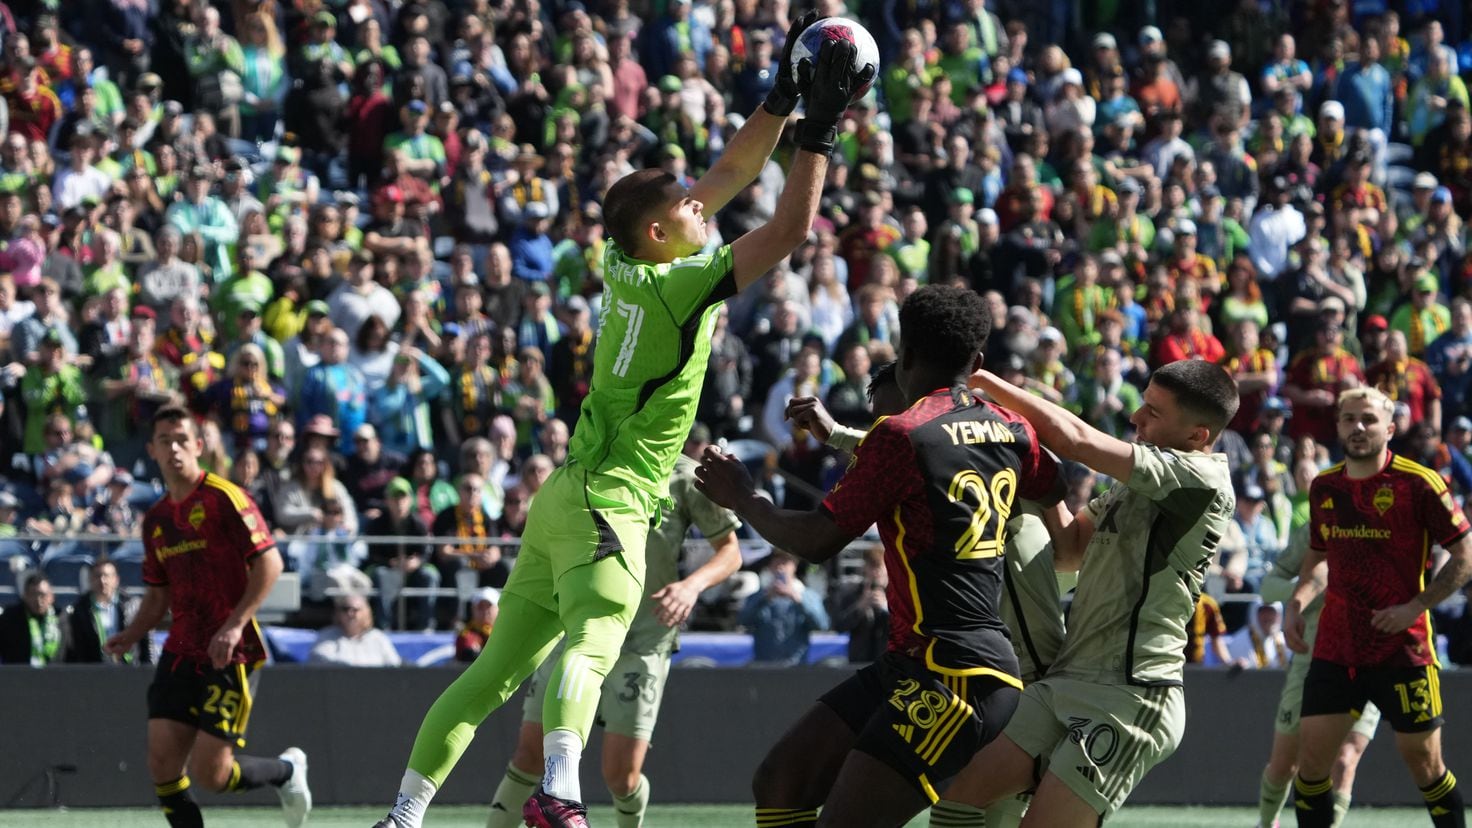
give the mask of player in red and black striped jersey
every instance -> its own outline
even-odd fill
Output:
[[[1324,603],[1303,692],[1298,771],[1294,798],[1300,826],[1330,826],[1334,819],[1330,773],[1343,740],[1366,701],[1375,703],[1396,733],[1397,746],[1423,793],[1434,826],[1465,826],[1464,804],[1456,780],[1443,761],[1440,736],[1442,717],[1438,662],[1428,613],[1472,577],[1472,547],[1467,520],[1438,473],[1389,451],[1388,443],[1394,431],[1391,400],[1375,388],[1358,388],[1339,396],[1337,428],[1347,459],[1316,477],[1309,491],[1311,544],[1288,610],[1285,632],[1291,648],[1305,653],[1303,610],[1323,591]],[[1451,555],[1429,586],[1426,582],[1433,542]]]
[[[1042,451],[1030,426],[1015,414],[975,398],[964,386],[989,332],[989,313],[975,292],[931,285],[909,296],[900,312],[903,335],[896,376],[909,408],[877,421],[859,445],[851,468],[818,510],[787,512],[754,495],[741,463],[717,451],[709,450],[696,478],[711,499],[736,511],[773,544],[811,561],[824,561],[877,522],[885,547],[891,627],[885,656],[829,692],[788,731],[763,761],[754,781],[758,826],[902,824],[937,799],[936,787],[960,769],[978,749],[998,733],[1015,708],[1021,684],[1014,652],[999,613],[1006,522],[1017,498],[1056,498],[1061,492],[1056,463]]]
[[[302,826],[311,807],[305,753],[292,747],[275,759],[235,754],[235,748],[244,746],[259,666],[266,660],[266,648],[254,616],[283,568],[281,557],[258,507],[241,488],[200,468],[199,458],[203,448],[198,427],[184,407],[165,406],[154,415],[148,453],[159,465],[168,488],[165,497],[147,512],[143,521],[145,598],[132,623],[105,644],[109,653],[127,652],[172,610],[173,624],[148,695],[149,717],[149,768],[163,810],[172,828],[203,826],[203,816],[188,790],[195,781],[214,791],[242,791],[268,786],[278,788],[288,826]]]

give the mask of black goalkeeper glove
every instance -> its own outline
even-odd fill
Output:
[[[858,49],[853,42],[845,40],[830,40],[822,43],[816,66],[809,60],[802,61],[798,67],[800,85],[806,88],[806,116],[796,127],[795,138],[801,148],[810,152],[828,155],[832,152],[836,138],[837,124],[849,106],[853,90],[861,88],[871,82],[876,72],[876,67],[869,65],[857,73],[852,69]]]
[[[776,66],[776,82],[762,105],[769,113],[781,117],[785,117],[791,114],[797,104],[801,90],[789,69],[791,61],[792,50],[800,35],[819,18],[817,11],[813,10],[801,16],[790,25],[779,62]]]

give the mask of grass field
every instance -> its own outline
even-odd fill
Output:
[[[1246,808],[1162,807],[1129,807],[1108,823],[1109,828],[1250,828],[1255,824],[1256,810]],[[95,828],[158,828],[165,823],[157,811],[144,809],[77,810],[65,811],[0,811],[0,825],[22,828]],[[654,806],[644,824],[650,828],[748,828],[753,824],[751,810],[744,806],[723,805],[703,806],[668,806]],[[1408,809],[1353,809],[1344,824],[1349,828],[1396,828],[1428,825],[1428,817],[1422,808]],[[205,811],[209,828],[259,828],[281,824],[276,811],[266,809],[214,808]],[[366,828],[383,815],[382,807],[321,808],[313,813],[310,824],[314,828],[341,826]],[[479,807],[451,806],[432,809],[427,828],[483,828],[485,810]],[[614,826],[611,807],[595,808],[590,813],[594,826]],[[922,817],[911,823],[911,828],[923,828],[926,820]],[[1285,827],[1294,825],[1292,813],[1286,815]]]

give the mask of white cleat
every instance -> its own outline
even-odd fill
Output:
[[[307,756],[300,748],[290,747],[278,757],[292,765],[293,773],[286,783],[278,789],[286,824],[290,828],[300,828],[305,825],[312,806],[312,797],[307,778],[308,768]]]

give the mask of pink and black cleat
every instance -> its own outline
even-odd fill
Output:
[[[523,814],[525,825],[531,828],[589,828],[586,807],[579,802],[557,798],[545,793],[539,785],[535,793],[528,799],[523,808]]]

